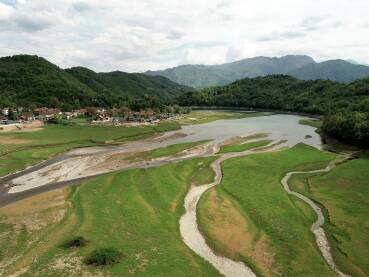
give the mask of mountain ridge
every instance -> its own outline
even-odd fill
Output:
[[[307,80],[326,79],[344,83],[348,83],[364,77],[369,76],[369,66],[361,65],[342,60],[339,65],[333,60],[317,63],[312,57],[305,55],[286,55],[288,56],[275,57],[258,56],[228,63],[215,65],[182,65],[163,70],[153,71],[146,71],[145,74],[157,76],[163,76],[177,83],[191,87],[200,88],[211,86],[226,85],[240,79],[279,74],[289,75],[300,79]]]

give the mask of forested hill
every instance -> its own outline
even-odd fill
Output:
[[[122,95],[134,98],[135,97],[142,97],[145,95],[154,95],[165,99],[169,99],[180,95],[185,92],[189,92],[189,89],[161,76],[150,76],[138,73],[127,73],[119,71],[104,73],[96,73],[89,69],[82,67],[75,67],[70,69],[65,69],[68,73],[87,86],[91,89],[101,94],[108,91],[114,95]]]
[[[335,137],[362,146],[369,147],[369,78],[358,80],[348,84],[344,84],[326,80],[305,81],[284,75],[271,75],[266,77],[248,78],[237,81],[229,85],[221,87],[213,87],[187,93],[179,97],[178,102],[183,105],[201,106],[241,107],[246,108],[259,108],[291,111],[325,115],[324,128],[326,132]]]
[[[16,56],[0,58],[0,107],[13,107],[20,106],[24,107],[35,106],[60,107],[68,109],[90,106],[104,106],[123,105],[135,99],[145,98],[157,101],[167,101],[185,92],[189,91],[189,88],[177,84],[163,77],[148,76],[144,74],[131,74],[122,72],[102,73],[97,73],[85,68],[75,68],[64,70],[42,58],[37,56],[23,55],[16,55]]]

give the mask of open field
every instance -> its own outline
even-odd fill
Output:
[[[7,273],[17,271],[26,266],[29,271],[23,276],[33,276],[37,272],[43,276],[88,276],[88,272],[97,276],[125,276],[133,274],[137,276],[162,276],[164,271],[168,276],[220,276],[214,269],[191,251],[182,241],[179,233],[178,224],[179,218],[183,211],[183,199],[188,189],[189,184],[199,179],[198,170],[202,171],[202,165],[210,163],[209,159],[196,159],[149,169],[132,170],[99,177],[80,186],[70,188],[69,200],[72,204],[62,221],[54,224],[45,236],[36,238],[30,250],[25,251],[21,258],[8,267]],[[84,265],[82,261],[91,251],[100,247],[112,247],[122,252],[122,259],[120,263],[105,268],[91,267]],[[63,242],[75,236],[82,236],[88,240],[87,246],[66,250],[58,246]],[[27,225],[22,233],[27,234],[14,236],[12,231],[5,238],[3,233],[8,231],[3,228],[0,238],[3,245],[13,234],[13,241],[19,241],[29,233]],[[3,220],[7,220],[8,216],[5,212],[6,207],[0,210],[0,214],[4,215]],[[52,243],[46,243],[52,238]],[[32,257],[38,257],[35,262]]]
[[[344,270],[354,276],[369,276],[368,252],[369,238],[369,186],[368,182],[369,178],[369,160],[366,156],[337,166],[332,172],[324,175],[296,176],[291,183],[293,189],[307,195],[322,205],[325,209],[326,215],[330,220],[324,226],[331,243],[334,256],[338,265]]]
[[[255,148],[264,146],[268,145],[271,141],[272,140],[262,140],[258,141],[252,142],[247,143],[230,145],[226,145],[221,147],[219,152],[220,154],[232,152],[240,152],[248,150]]]
[[[198,212],[200,228],[207,238],[209,243],[217,252],[238,260],[245,261],[257,272],[265,276],[335,276],[323,259],[315,243],[314,237],[310,230],[310,226],[315,219],[313,212],[300,200],[288,196],[280,184],[280,179],[286,172],[294,170],[310,170],[323,167],[336,156],[301,144],[292,148],[275,153],[259,154],[225,161],[223,165],[224,179],[219,186],[208,191],[201,200]]]

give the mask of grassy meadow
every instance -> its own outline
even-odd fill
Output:
[[[7,267],[6,274],[17,272],[25,267],[29,269],[23,276],[77,276],[89,272],[95,276],[130,276],[163,276],[163,272],[170,276],[220,276],[215,269],[191,251],[182,241],[179,232],[178,222],[183,210],[183,200],[191,182],[195,182],[203,177],[202,165],[209,163],[212,158],[206,159],[195,159],[179,163],[171,164],[155,168],[133,170],[101,176],[80,186],[69,188],[68,202],[72,205],[65,213],[64,219],[45,230],[38,230],[33,232],[42,232],[44,236],[36,236],[25,226],[15,237],[13,232],[1,231],[0,242],[4,244],[7,240],[20,241],[34,238],[31,250],[25,246],[21,249],[13,249],[13,255],[23,252],[22,257]],[[118,249],[123,254],[120,263],[105,267],[86,266],[82,261],[92,251],[103,247]],[[76,236],[81,236],[88,241],[85,247],[69,249],[60,248],[60,244]],[[4,223],[11,217],[6,214],[5,208],[0,208],[0,214]],[[9,223],[6,228],[16,228]],[[4,254],[0,262],[6,262]]]
[[[221,146],[219,153],[220,154],[222,154],[232,152],[241,152],[255,148],[256,148],[268,145],[271,141],[272,140],[262,140],[258,141],[252,142],[247,143],[231,145],[227,145]]]
[[[273,153],[257,154],[225,161],[223,165],[224,179],[220,185],[208,191],[200,201],[198,212],[200,229],[205,235],[210,245],[219,253],[247,263],[259,274],[265,276],[335,276],[323,259],[315,243],[314,237],[309,228],[316,217],[306,204],[296,198],[290,196],[283,190],[280,180],[286,172],[294,170],[310,170],[323,167],[336,156],[326,152],[322,152],[308,146],[301,144],[289,149]]]
[[[369,234],[369,186],[368,182],[369,178],[369,157],[362,157],[339,165],[329,173],[324,175],[319,175],[297,176],[291,181],[291,185],[294,190],[299,191],[312,198],[324,207],[326,217],[330,219],[324,226],[330,240],[334,256],[337,263],[344,271],[348,272],[353,276],[369,276],[369,261],[368,256]]]

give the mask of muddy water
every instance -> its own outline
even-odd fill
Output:
[[[259,133],[268,133],[271,140],[286,140],[288,146],[292,146],[297,143],[302,142],[321,149],[321,141],[319,135],[315,133],[314,128],[309,126],[301,125],[297,122],[304,117],[292,115],[273,115],[268,116],[229,120],[221,120],[205,124],[184,126],[181,130],[177,131],[167,132],[159,139],[132,142],[117,146],[97,147],[82,149],[76,149],[59,156],[46,162],[42,165],[14,175],[0,181],[0,186],[7,188],[7,193],[19,193],[47,185],[63,182],[67,182],[86,177],[126,168],[118,165],[114,168],[104,168],[104,165],[111,156],[120,153],[124,153],[138,151],[145,151],[180,143],[204,140],[211,140],[215,144],[221,141],[237,136],[244,136]],[[176,136],[179,131],[182,135]]]

